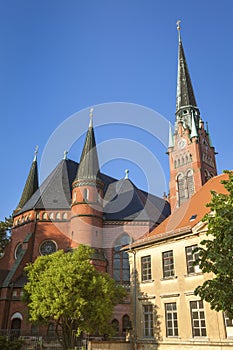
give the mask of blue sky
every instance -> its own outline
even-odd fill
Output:
[[[182,38],[197,102],[203,119],[208,122],[213,143],[218,153],[217,160],[219,174],[224,169],[232,169],[232,155],[231,146],[233,126],[231,105],[233,100],[233,71],[232,67],[233,57],[233,2],[229,0],[190,0],[159,0],[48,0],[11,0],[5,1],[1,0],[0,5],[0,107],[1,122],[0,153],[2,167],[0,186],[0,220],[11,214],[18,202],[32,161],[35,145],[39,146],[39,160],[51,135],[58,126],[76,112],[102,103],[121,102],[138,104],[154,110],[174,123],[177,65],[177,38],[176,21],[181,18]],[[135,133],[134,129],[119,127],[114,129],[96,130],[96,136],[98,144],[111,137],[129,137],[142,143],[156,155],[168,182],[168,161],[164,147],[160,145],[152,146],[148,135]],[[130,168],[130,177],[138,187],[145,187],[145,174],[141,175],[130,162],[124,161],[120,163],[107,165],[103,169],[115,177],[123,177],[125,167]],[[69,157],[78,161],[83,137],[71,149]]]

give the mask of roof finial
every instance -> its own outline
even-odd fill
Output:
[[[129,170],[127,168],[125,171],[125,179],[129,179]]]
[[[177,25],[178,35],[179,42],[181,42],[180,26],[181,20],[177,20],[176,25]]]
[[[93,127],[93,114],[94,108],[90,108],[89,112],[90,120],[89,127]]]
[[[67,160],[68,151],[66,150],[64,151],[64,155],[63,159],[66,160]]]
[[[38,149],[38,145],[35,147],[34,156],[33,162],[36,162],[37,160]]]

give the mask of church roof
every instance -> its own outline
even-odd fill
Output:
[[[155,241],[166,239],[173,236],[182,234],[183,233],[192,232],[192,228],[198,224],[201,221],[205,214],[211,210],[205,205],[211,201],[211,191],[213,190],[218,193],[222,193],[226,194],[227,191],[221,181],[228,179],[228,175],[224,173],[224,174],[219,175],[212,178],[200,188],[200,190],[193,195],[190,200],[186,201],[169,216],[158,226],[148,234],[145,235],[132,244],[132,247],[137,247],[151,243]]]
[[[106,220],[135,220],[150,221],[158,223],[160,222],[170,214],[170,207],[167,201],[154,195],[149,194],[139,189],[128,179],[117,180],[105,174],[100,173],[99,176],[104,185],[104,216]],[[63,159],[41,185],[24,206],[17,214],[17,215],[32,209],[41,209],[56,210],[60,209],[69,210],[71,203],[72,184],[80,166],[75,162],[69,159]]]

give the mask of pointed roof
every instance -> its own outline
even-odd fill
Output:
[[[168,148],[174,147],[174,140],[172,130],[171,124],[169,121],[169,139]]]
[[[176,112],[177,112],[183,107],[191,106],[193,107],[197,107],[197,105],[193,89],[189,71],[188,68],[185,56],[181,38],[180,33],[180,27],[178,27],[179,38],[178,59],[178,65],[177,86],[176,108]]]
[[[192,120],[191,131],[190,138],[192,139],[194,137],[198,137],[197,129],[196,126],[193,113],[192,114]]]
[[[99,164],[97,151],[94,131],[92,117],[92,113],[93,109],[91,109],[90,112],[90,122],[85,141],[81,157],[79,166],[75,180],[95,180],[100,177],[99,176]]]
[[[25,204],[32,196],[37,190],[38,188],[38,176],[37,157],[38,150],[36,147],[35,155],[30,169],[29,174],[26,181],[22,195],[16,210],[20,210]]]

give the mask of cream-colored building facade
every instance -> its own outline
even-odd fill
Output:
[[[232,320],[226,319],[222,312],[216,312],[210,309],[210,305],[194,294],[195,288],[206,280],[211,278],[211,274],[203,274],[198,266],[192,266],[195,259],[194,249],[206,236],[207,225],[201,219],[209,209],[204,205],[211,200],[210,189],[222,193],[227,192],[220,181],[227,176],[224,174],[210,179],[199,191],[194,194],[190,200],[185,202],[166,219],[163,223],[150,233],[126,248],[129,255],[131,271],[131,278],[132,332],[133,341],[136,349],[154,349],[158,348],[162,350],[189,349],[217,350],[233,348],[233,325]]]

